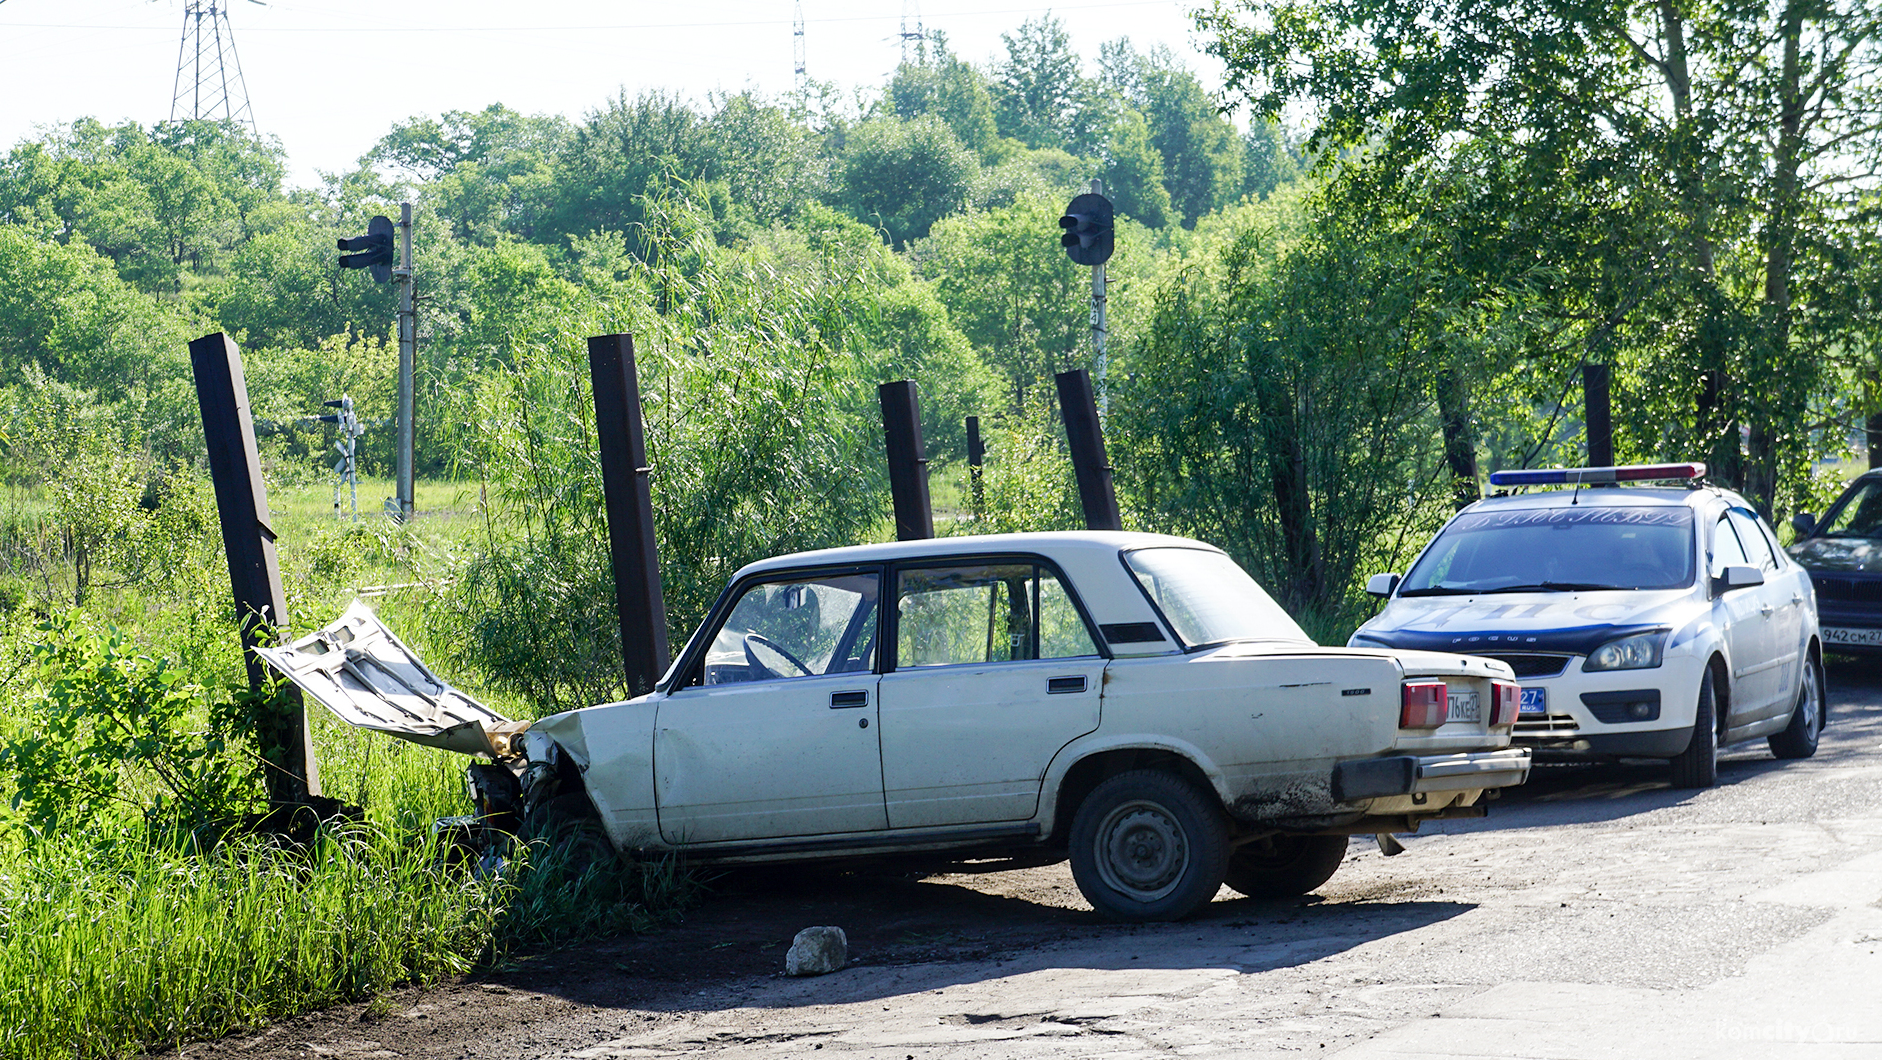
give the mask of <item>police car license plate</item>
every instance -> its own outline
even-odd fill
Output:
[[[1479,693],[1472,691],[1457,691],[1448,693],[1447,713],[1446,722],[1464,721],[1469,722],[1481,722],[1481,702]]]
[[[1547,709],[1546,688],[1538,687],[1522,687],[1521,692],[1519,714],[1544,714]]]
[[[1882,647],[1882,628],[1866,629],[1823,627],[1820,631],[1823,639],[1826,643]]]

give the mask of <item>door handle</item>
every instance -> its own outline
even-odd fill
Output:
[[[855,708],[867,706],[869,693],[865,690],[833,691],[830,700],[830,708],[835,709]]]
[[[1773,614],[1774,608],[1769,604],[1768,603],[1761,605],[1760,610],[1761,615],[1767,619]]]
[[[1048,688],[1048,694],[1060,694],[1083,693],[1087,688],[1087,679],[1084,675],[1049,677]]]

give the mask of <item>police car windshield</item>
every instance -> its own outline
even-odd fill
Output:
[[[1692,511],[1685,507],[1620,507],[1587,505],[1578,507],[1484,511],[1460,515],[1449,524],[1403,580],[1398,596],[1464,595],[1494,593],[1680,588],[1692,584],[1695,554]]]
[[[1818,532],[1821,536],[1834,537],[1865,538],[1882,537],[1882,480],[1869,479],[1859,483],[1851,494],[1828,515]]]

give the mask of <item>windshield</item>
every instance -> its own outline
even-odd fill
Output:
[[[1882,537],[1882,480],[1866,479],[1858,483],[1846,497],[1825,518],[1823,526],[1817,531],[1819,535],[1829,537],[1869,538]]]
[[[1182,641],[1190,646],[1245,640],[1275,640],[1313,643],[1293,619],[1234,561],[1222,553],[1193,548],[1161,547],[1126,552],[1126,564]]]
[[[1473,512],[1455,517],[1404,578],[1398,596],[1623,589],[1671,589],[1692,584],[1695,554],[1692,511],[1685,507],[1580,507]]]

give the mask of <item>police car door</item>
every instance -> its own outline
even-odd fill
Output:
[[[1769,606],[1758,586],[1729,590],[1717,589],[1717,580],[1729,566],[1749,566],[1762,569],[1746,551],[1727,514],[1722,513],[1714,523],[1708,573],[1714,584],[1714,616],[1723,631],[1730,656],[1731,683],[1726,701],[1727,726],[1738,726],[1768,714],[1782,670],[1782,659],[1776,646],[1773,626],[1763,611]]]

